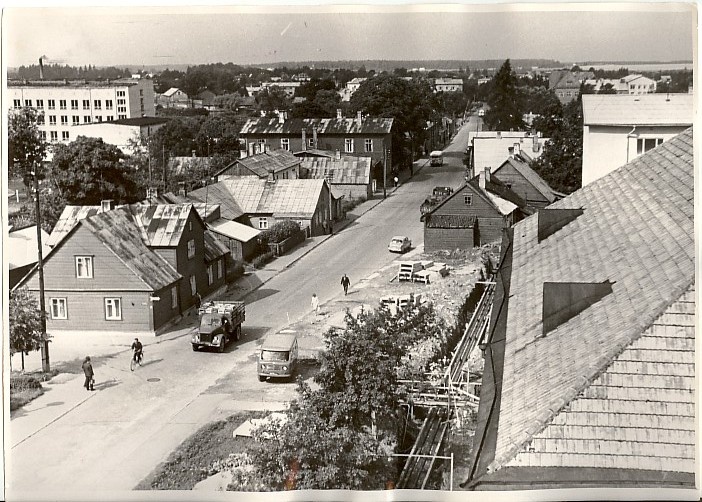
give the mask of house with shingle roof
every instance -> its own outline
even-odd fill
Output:
[[[306,119],[286,118],[284,112],[277,118],[260,117],[249,119],[241,129],[240,136],[246,143],[250,155],[253,148],[259,151],[282,149],[294,152],[299,152],[307,149],[338,150],[344,153],[373,158],[374,163],[384,162],[387,154],[388,167],[392,165],[392,136],[393,118],[365,117],[359,112],[355,118],[345,118],[338,109],[336,118],[312,118]]]
[[[309,156],[301,158],[300,172],[303,179],[325,179],[331,187],[333,193],[336,198],[344,197],[348,200],[355,199],[366,200],[372,198],[373,190],[371,175],[371,161],[370,157],[340,156],[330,157],[325,156],[315,157]]]
[[[583,115],[583,136],[582,181],[583,186],[603,176],[680,133],[692,125],[694,120],[694,96],[690,94],[662,94],[624,95],[610,95],[606,94],[584,95],[582,99]]]
[[[589,79],[595,79],[594,73],[590,71],[573,71],[564,69],[562,70],[553,70],[549,76],[549,89],[554,92],[562,104],[566,104],[576,99],[580,93],[580,87],[583,82]]]
[[[48,311],[47,328],[50,332],[98,332],[154,334],[194,305],[196,292],[207,297],[226,285],[226,260],[230,252],[206,227],[191,204],[135,204],[113,208],[110,204],[83,207],[67,206],[49,240],[53,247],[43,260],[45,299]],[[26,285],[35,295],[39,294],[38,274],[35,267],[17,286]]]
[[[176,87],[167,89],[164,93],[156,95],[156,104],[166,108],[186,108],[190,106],[190,101],[188,95],[183,91]]]
[[[263,179],[269,179],[273,180],[282,179],[296,179],[300,178],[300,164],[301,160],[288,151],[283,149],[262,152],[237,159],[232,162],[214,174],[215,181],[219,181],[233,177],[250,176],[254,176]]]
[[[533,214],[534,210],[517,194],[508,187],[499,179],[490,173],[489,168],[485,170],[431,208],[425,206],[420,220],[424,222],[424,245],[426,251],[468,249],[501,239],[503,229],[508,228],[528,215]]]
[[[517,143],[507,159],[498,167],[492,171],[505,185],[525,200],[528,205],[533,208],[542,208],[564,197],[565,195],[552,189],[541,176],[530,167],[525,155],[521,154]]]
[[[580,499],[585,488],[695,488],[696,421],[695,384],[695,274],[693,133],[692,128],[515,225],[504,237],[493,308],[484,350],[485,363],[477,422],[467,479],[461,486],[470,490],[496,490],[576,488]]]

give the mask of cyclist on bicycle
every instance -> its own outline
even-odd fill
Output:
[[[131,348],[133,352],[133,357],[134,361],[140,361],[142,356],[143,347],[142,343],[137,339],[139,338],[135,338],[133,344],[132,342]]]

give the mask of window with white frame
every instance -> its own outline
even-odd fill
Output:
[[[66,298],[50,298],[50,309],[51,319],[67,319],[67,305]]]
[[[40,131],[41,139],[45,141],[46,141],[46,131]]]
[[[71,102],[71,109],[73,110],[77,110],[78,108],[78,100],[76,99],[72,99]]]
[[[44,104],[43,99],[38,99],[37,102],[37,108],[43,108],[44,106]]]
[[[117,99],[117,105],[124,105],[126,104],[126,100],[124,99]]]
[[[109,115],[107,116],[106,117],[106,121],[110,122],[113,121],[114,117],[110,115]]]
[[[61,110],[65,110],[67,107],[67,100],[59,100],[59,106]]]
[[[175,287],[171,288],[171,303],[172,309],[176,309],[178,305],[178,298],[177,289],[178,288]]]
[[[108,109],[108,110],[113,108],[113,101],[111,100],[106,100],[105,103],[106,109]]]
[[[100,108],[101,110],[101,100],[94,100],[94,108],[99,110]]]
[[[345,152],[348,153],[353,153],[354,151],[354,143],[353,138],[345,138]]]
[[[117,96],[120,97],[124,97],[125,95],[125,91],[117,91]]]
[[[105,320],[122,320],[121,299],[117,297],[118,298],[105,298]]]
[[[67,131],[62,131],[62,140],[69,140],[69,132]]]
[[[93,278],[93,258],[89,256],[75,256],[76,276],[78,278]]]
[[[72,116],[72,124],[75,125],[79,125],[80,121],[80,117],[78,116]]]
[[[283,150],[289,151],[290,149],[290,142],[289,138],[281,138],[280,143],[282,151]]]
[[[84,119],[84,123],[91,123],[91,117],[89,116],[84,116],[83,119]]]
[[[19,99],[14,99],[13,101],[13,105],[15,109],[17,109],[21,108],[21,100]]]
[[[49,99],[48,102],[48,108],[51,110],[55,109],[55,100],[53,99]]]
[[[56,116],[54,115],[50,115],[49,118],[49,124],[50,126],[54,126],[57,124],[56,120]]]
[[[473,195],[471,194],[468,194],[464,195],[464,203],[467,205],[472,205],[473,197]]]
[[[196,240],[192,239],[188,241],[187,245],[188,255],[188,259],[192,259],[195,255],[195,241]]]
[[[128,117],[125,115],[118,115],[118,119],[125,119]]]
[[[61,125],[68,125],[68,116],[61,116]]]
[[[220,259],[217,263],[218,273],[217,277],[220,278],[222,278],[224,273],[223,268],[224,270],[223,264],[224,266],[224,261]]]
[[[40,125],[44,125],[45,123],[45,118],[43,114],[39,114],[38,116],[37,114],[37,124]]]
[[[95,117],[97,122],[102,122],[102,116],[99,115]]]
[[[663,143],[663,138],[637,138],[637,154],[639,155],[648,151]]]
[[[88,99],[84,99],[82,102],[82,108],[85,110],[90,109],[90,100]]]
[[[208,285],[212,285],[214,281],[214,266],[211,264],[207,266]]]
[[[258,228],[261,229],[268,229],[268,221],[266,217],[260,217],[258,223]]]
[[[56,131],[50,131],[50,140],[53,141],[57,141],[58,139],[58,132]]]
[[[196,279],[194,275],[191,275],[189,281],[190,281],[191,295],[191,296],[195,296],[197,292],[197,290]]]
[[[364,144],[364,151],[367,152],[373,152],[373,140],[371,139],[365,139]]]

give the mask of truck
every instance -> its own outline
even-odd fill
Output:
[[[294,330],[285,329],[277,333],[266,336],[259,352],[257,368],[258,379],[262,382],[269,378],[291,378],[296,371],[299,354],[297,335]]]
[[[199,325],[197,332],[191,336],[192,351],[196,351],[203,347],[216,347],[220,353],[224,351],[226,344],[232,340],[237,341],[241,338],[241,326],[245,319],[245,303],[240,301],[214,301],[205,303],[198,309]]]

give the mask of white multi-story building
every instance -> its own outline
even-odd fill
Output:
[[[113,121],[155,115],[153,83],[151,79],[122,79],[110,81],[54,81],[42,80],[30,81],[22,80],[8,81],[7,98],[8,106],[13,109],[28,107],[34,108],[40,112],[39,129],[43,137],[49,142],[70,142],[77,136],[71,128],[77,125]]]
[[[454,78],[437,78],[434,82],[434,92],[463,92],[463,80]]]

